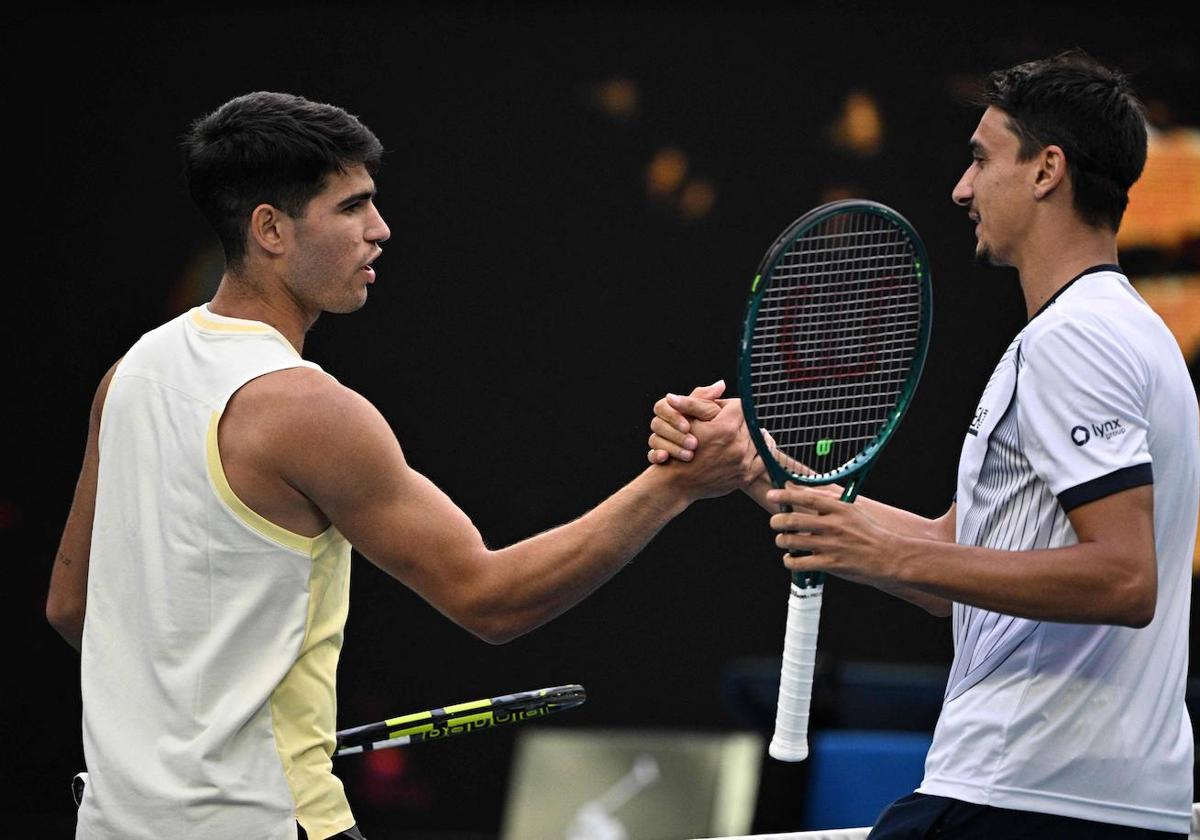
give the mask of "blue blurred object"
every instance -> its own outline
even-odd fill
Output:
[[[906,731],[862,730],[827,730],[810,733],[809,780],[805,795],[805,830],[870,826],[891,802],[912,792],[920,783],[923,776],[925,758],[932,740],[932,734]]]
[[[862,662],[843,662],[837,670],[837,728],[865,730],[898,730],[932,732],[939,716],[949,670],[943,666]]]

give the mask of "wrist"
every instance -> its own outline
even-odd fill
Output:
[[[892,545],[894,566],[893,573],[893,578],[905,586],[918,587],[924,582],[922,574],[923,560],[927,557],[928,546],[924,540],[906,535],[898,535]]]
[[[688,508],[698,497],[694,488],[685,473],[687,465],[673,461],[662,464],[648,466],[634,481],[644,489],[644,503],[654,508],[663,516],[669,519],[678,515]]]

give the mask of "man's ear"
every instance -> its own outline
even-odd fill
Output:
[[[292,232],[292,219],[273,205],[259,204],[252,212],[249,225],[249,236],[252,241],[269,254],[278,256],[284,253]]]
[[[1040,200],[1044,199],[1054,192],[1067,177],[1067,166],[1066,157],[1061,147],[1052,144],[1045,147],[1038,153],[1037,165],[1034,171],[1034,197]]]

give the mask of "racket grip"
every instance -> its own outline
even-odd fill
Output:
[[[769,747],[769,754],[777,760],[794,762],[804,760],[808,755],[808,731],[817,638],[824,586],[802,589],[793,584],[790,589],[787,621],[774,735]]]

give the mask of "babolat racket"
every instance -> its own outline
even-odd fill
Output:
[[[398,717],[339,731],[337,737],[335,757],[429,741],[464,734],[541,717],[581,705],[586,699],[585,689],[579,685],[566,685],[467,702]]]
[[[842,502],[853,502],[867,472],[898,425],[916,388],[927,350],[931,317],[931,287],[926,249],[910,223],[891,208],[872,201],[848,200],[830,203],[810,211],[790,225],[768,250],[754,278],[745,316],[739,365],[740,392],[748,429],[775,486],[843,484]],[[824,577],[822,573],[792,573],[775,733],[768,752],[776,759],[799,762],[808,755],[807,730]]]
[[[565,685],[463,703],[402,716],[336,732],[336,757],[400,746],[474,732],[540,717],[581,705],[586,699],[585,689],[580,685]],[[88,772],[80,772],[73,778],[71,788],[76,805],[80,805],[88,777]]]

